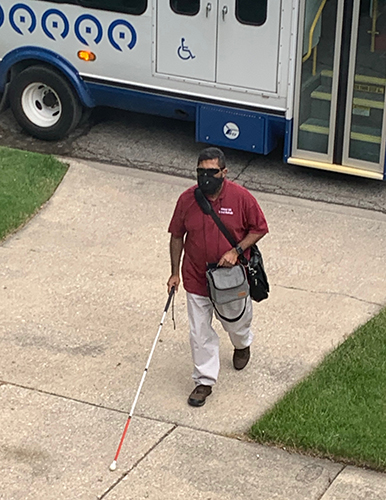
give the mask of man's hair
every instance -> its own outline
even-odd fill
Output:
[[[210,147],[201,151],[199,155],[197,165],[200,165],[201,162],[206,160],[210,160],[217,159],[220,169],[224,169],[226,167],[225,156],[223,152],[219,149],[214,147]]]

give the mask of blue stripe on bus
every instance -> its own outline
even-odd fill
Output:
[[[285,135],[284,147],[284,151],[283,158],[286,163],[289,157],[290,158],[292,150],[292,143],[293,123],[293,119],[289,119],[291,120],[286,120]]]
[[[195,121],[196,107],[197,103],[187,100],[165,96],[149,92],[135,90],[117,86],[117,84],[111,85],[85,81],[85,84],[96,106],[107,106],[130,111],[181,119],[191,121]]]

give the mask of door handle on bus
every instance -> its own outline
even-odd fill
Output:
[[[211,3],[207,3],[206,8],[206,17],[209,17],[209,13],[212,9],[212,5]]]
[[[225,17],[228,12],[228,7],[226,6],[224,6],[222,10],[222,15],[223,21],[225,21]]]

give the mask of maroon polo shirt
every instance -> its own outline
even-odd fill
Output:
[[[182,274],[185,291],[203,296],[208,296],[206,276],[207,263],[217,263],[226,251],[230,250],[232,246],[221,232],[211,216],[204,214],[194,198],[195,185],[182,193],[178,200],[168,231],[176,238],[181,238],[185,236],[184,243],[184,254],[182,266]],[[269,233],[266,220],[262,211],[256,200],[248,190],[225,178],[220,196],[211,204],[236,241],[240,242],[248,233],[263,234]],[[245,257],[249,259],[249,251],[245,251]]]

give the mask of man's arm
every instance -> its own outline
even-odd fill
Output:
[[[171,275],[167,283],[168,289],[169,294],[171,289],[174,285],[177,293],[180,282],[180,264],[183,247],[183,238],[178,238],[171,235],[170,242],[170,247],[171,269]]]
[[[230,267],[234,266],[237,262],[238,258],[238,254],[234,247],[228,251],[223,255],[219,261],[218,266],[223,267]],[[266,233],[261,234],[255,233],[248,233],[244,239],[240,242],[239,242],[238,246],[242,248],[243,251],[247,250],[248,248],[252,246],[264,237]]]

